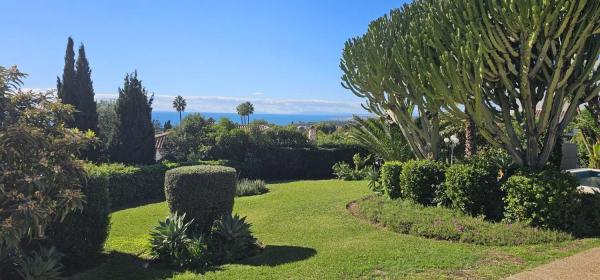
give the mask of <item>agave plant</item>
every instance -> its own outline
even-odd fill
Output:
[[[39,251],[35,251],[28,255],[22,257],[18,262],[19,266],[17,272],[22,279],[31,280],[49,280],[64,279],[61,276],[63,266],[60,261],[63,255],[53,247],[49,248],[45,248],[41,247]]]
[[[183,266],[187,263],[189,256],[187,249],[188,245],[191,241],[187,234],[188,229],[193,222],[193,219],[185,223],[185,213],[181,215],[175,213],[170,215],[163,221],[159,221],[159,225],[155,229],[150,235],[151,253],[153,258],[168,266]]]
[[[257,241],[252,234],[250,229],[251,225],[246,222],[246,217],[241,217],[236,214],[234,215],[225,215],[214,223],[209,248],[213,254],[214,261],[217,263],[223,263],[235,261],[249,256],[253,254],[257,247],[256,245]]]

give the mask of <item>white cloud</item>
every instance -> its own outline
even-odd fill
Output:
[[[186,111],[212,112],[235,112],[235,107],[242,102],[249,101],[253,103],[256,111],[261,113],[288,114],[317,113],[365,113],[358,101],[354,102],[337,101],[318,99],[281,99],[260,97],[260,95],[254,94],[253,97],[246,98],[222,96],[184,96],[187,102],[187,106]],[[176,95],[160,94],[154,94],[153,111],[172,111],[172,101]],[[118,94],[96,94],[96,99],[116,99]]]
[[[265,94],[264,92],[256,92],[252,94],[256,96],[261,96]]]

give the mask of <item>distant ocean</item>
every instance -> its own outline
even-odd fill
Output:
[[[352,114],[263,114],[257,113],[250,116],[250,120],[265,120],[270,123],[278,125],[285,125],[301,123],[311,123],[325,121],[346,121],[352,119]],[[184,112],[181,117],[193,113],[200,113],[203,117],[217,120],[224,117],[228,118],[234,122],[239,123],[240,119],[239,115],[232,113],[197,112]],[[179,116],[177,112],[155,111],[157,112],[152,112],[152,116],[153,120],[159,120],[162,124],[168,120],[174,125],[179,123]]]

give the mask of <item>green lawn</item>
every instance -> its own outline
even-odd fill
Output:
[[[257,237],[268,246],[262,253],[239,264],[224,265],[202,275],[189,271],[174,271],[145,268],[149,233],[158,220],[166,217],[168,210],[165,203],[158,203],[116,212],[112,214],[112,227],[106,246],[107,256],[105,264],[74,277],[78,279],[162,279],[166,278],[183,279],[326,279],[373,278],[396,279],[400,278],[419,279],[439,278],[444,279],[467,278],[495,279],[593,247],[600,246],[600,239],[587,239],[559,244],[509,247],[495,247],[438,241],[396,233],[373,226],[350,215],[345,208],[347,203],[370,194],[365,182],[328,181],[302,181],[269,185],[270,192],[259,196],[236,198],[234,212],[247,216]]]

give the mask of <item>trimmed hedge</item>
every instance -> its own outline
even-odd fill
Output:
[[[275,180],[327,179],[335,177],[331,171],[331,167],[338,162],[352,162],[354,154],[364,152],[363,148],[355,147],[329,148],[309,147],[296,147],[292,148],[282,147],[274,147],[269,149],[254,151],[250,154],[246,155],[243,160],[228,160],[227,166],[230,166],[238,170],[240,177],[252,179]]]
[[[494,220],[498,220],[502,218],[503,204],[502,199],[503,195],[501,191],[497,180],[498,174],[498,168],[494,168],[492,165],[484,166],[480,164],[456,164],[449,167],[445,172],[444,195],[449,201],[450,207],[461,210],[464,213],[474,216],[484,215],[488,218]]]
[[[186,214],[186,219],[194,219],[193,227],[195,232],[203,234],[208,233],[215,220],[224,215],[232,212],[236,190],[236,171],[232,168],[220,166],[188,166],[177,168],[167,171],[165,176],[164,191],[169,208],[172,213]]]
[[[381,169],[381,184],[385,194],[389,196],[392,199],[396,199],[401,197],[400,176],[402,169],[403,163],[398,161],[391,161],[389,162],[385,162]]]
[[[571,228],[577,214],[578,205],[577,192],[578,181],[571,173],[565,173],[555,170],[543,170],[538,172],[520,172],[510,177],[501,187],[506,193],[504,200],[506,204],[504,216],[506,220],[510,222],[518,221],[526,223],[530,225],[543,228],[567,230]]]
[[[69,214],[63,222],[55,222],[49,227],[47,232],[49,241],[63,254],[63,262],[69,271],[71,271],[91,265],[103,249],[104,243],[108,235],[110,207],[108,189],[108,179],[99,173],[94,171],[88,171],[88,178],[86,183],[83,188],[83,192],[86,197],[86,201],[83,211]]]
[[[400,177],[400,182],[402,197],[422,204],[429,204],[433,203],[436,191],[444,181],[445,166],[443,164],[436,161],[428,160],[410,160],[403,164],[403,165]]]
[[[165,199],[164,192],[164,175],[167,170],[177,167],[202,164],[207,165],[223,165],[225,161],[190,161],[177,163],[169,162],[165,162],[160,164],[141,166],[128,166],[121,164],[105,164],[97,165],[89,164],[85,166],[88,171],[106,179],[109,192],[111,206],[113,210],[136,206],[142,203],[162,201]]]

